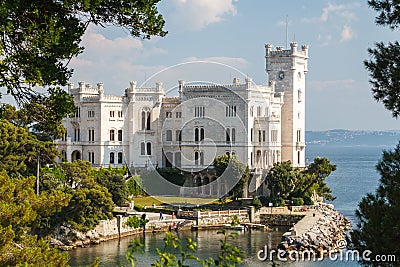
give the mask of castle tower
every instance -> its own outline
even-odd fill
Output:
[[[297,49],[298,45],[296,42],[292,42],[289,50],[284,50],[282,46],[277,46],[275,50],[272,50],[272,44],[265,45],[266,51],[266,70],[270,80],[276,81],[275,88],[276,92],[284,92],[284,103],[282,107],[281,121],[282,125],[281,131],[282,156],[281,157],[282,161],[291,161],[294,167],[305,167],[305,76],[308,70],[307,66],[308,60],[308,45],[302,45],[300,50]]]

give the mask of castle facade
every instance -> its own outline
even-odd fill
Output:
[[[167,97],[161,82],[150,88],[138,88],[136,82],[132,81],[122,96],[113,96],[105,95],[102,83],[98,83],[96,88],[82,81],[77,88],[70,82],[68,89],[73,96],[78,110],[75,116],[64,119],[63,123],[67,131],[65,136],[56,143],[65,160],[72,161],[79,159],[90,161],[93,166],[129,166],[138,170],[151,168],[174,167],[194,173],[207,169],[212,163],[216,156],[224,154],[235,154],[240,161],[248,165],[255,174],[272,167],[274,163],[290,160],[295,167],[305,167],[305,85],[308,57],[308,46],[304,45],[299,49],[297,43],[290,43],[290,50],[279,46],[274,49],[270,44],[265,45],[266,53],[266,70],[269,82],[265,85],[255,85],[250,77],[243,80],[235,77],[231,84],[193,83],[180,80],[177,86],[179,95],[175,97]],[[211,190],[203,193],[214,194]]]

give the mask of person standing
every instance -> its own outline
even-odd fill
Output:
[[[163,220],[163,213],[161,211],[160,214],[159,220]]]

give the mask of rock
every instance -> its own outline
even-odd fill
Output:
[[[83,242],[81,240],[77,240],[79,241],[76,241],[74,245],[77,247],[83,247]]]

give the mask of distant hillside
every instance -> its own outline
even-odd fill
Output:
[[[307,145],[319,145],[352,146],[391,146],[397,144],[400,140],[400,131],[364,131],[356,130],[358,131],[345,130],[337,129],[339,130],[317,131],[306,131],[306,141]]]

